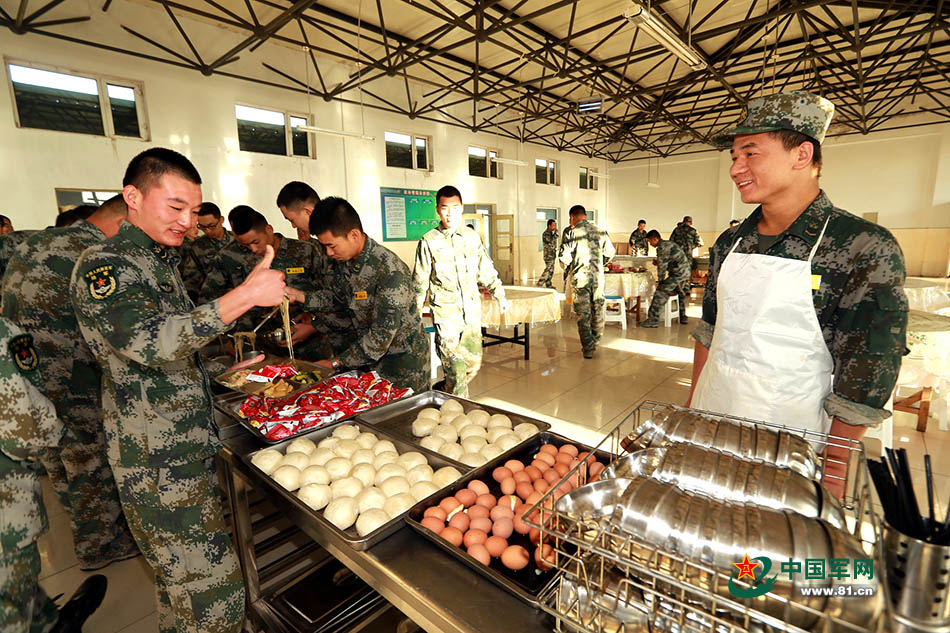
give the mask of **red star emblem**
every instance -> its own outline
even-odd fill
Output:
[[[106,284],[104,279],[99,279],[98,281],[97,279],[96,285],[100,287]]]
[[[755,580],[753,569],[760,564],[759,561],[751,562],[746,552],[742,563],[732,563],[739,569],[740,573],[736,580],[740,580],[747,575]]]

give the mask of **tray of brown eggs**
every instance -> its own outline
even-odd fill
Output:
[[[613,458],[608,452],[598,451],[590,455],[593,449],[546,430],[514,449],[474,470],[411,508],[406,515],[406,522],[441,549],[537,608],[537,596],[556,574],[552,545],[540,543],[540,531],[525,524],[523,515],[551,488],[559,488],[566,493],[575,487],[565,476],[582,460],[589,460],[589,480],[594,480]]]

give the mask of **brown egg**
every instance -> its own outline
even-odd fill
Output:
[[[525,535],[529,533],[531,528],[524,522],[523,518],[520,513],[516,513],[514,517],[513,522],[513,527],[514,531],[520,534]]]
[[[495,496],[486,493],[478,496],[476,500],[476,505],[482,506],[489,510],[497,504],[497,500]]]
[[[442,532],[445,526],[444,521],[432,516],[424,517],[420,523],[425,527],[433,532],[438,535]]]
[[[466,548],[476,544],[484,544],[488,537],[487,533],[481,530],[469,530],[463,534],[463,543]]]
[[[448,514],[439,506],[433,506],[425,509],[423,516],[426,517],[434,517],[444,522]]]
[[[478,530],[486,533],[490,533],[492,528],[492,521],[488,518],[484,517],[480,517],[471,519],[469,530],[470,531]]]
[[[514,515],[513,511],[509,507],[497,505],[491,509],[490,517],[493,522],[497,522],[500,518],[506,518],[511,519]]]
[[[555,463],[560,464],[569,465],[573,461],[574,457],[567,453],[558,453],[555,457]]]
[[[542,476],[541,470],[539,470],[536,466],[532,465],[525,468],[524,472],[529,475],[532,481],[536,480]]]
[[[474,544],[468,548],[467,553],[482,564],[487,566],[490,565],[491,559],[491,555],[484,544]]]
[[[535,548],[534,558],[536,563],[540,569],[545,571],[551,569],[555,563],[554,551],[552,546],[546,543]]]
[[[521,499],[514,495],[506,495],[498,499],[498,505],[501,506],[506,507],[514,511],[519,507],[522,503]]]
[[[570,470],[570,466],[567,464],[558,462],[560,463],[556,463],[552,469],[553,471],[557,472],[560,477],[564,477]]]
[[[513,479],[518,483],[527,483],[531,484],[532,480],[529,474],[523,470],[514,473]]]
[[[534,482],[534,486],[535,490],[543,494],[547,492],[550,488],[550,484],[543,479],[539,479]]]
[[[506,539],[510,537],[513,531],[513,521],[509,518],[499,518],[498,520],[494,521],[492,529],[492,535],[501,537]]]
[[[542,478],[550,485],[552,485],[560,479],[561,477],[555,469],[551,468],[543,473]]]
[[[554,454],[549,453],[545,452],[540,452],[535,456],[535,461],[541,461],[545,462],[549,466],[553,466],[556,461]]]
[[[492,557],[500,557],[508,546],[507,540],[498,536],[491,536],[485,541],[485,545]]]
[[[464,505],[457,499],[453,496],[444,498],[439,504],[439,507],[444,511],[445,511],[447,515],[455,510],[459,507]]]
[[[461,512],[449,518],[448,524],[449,526],[457,529],[462,533],[469,529],[471,519],[466,513]]]
[[[466,507],[468,507],[474,504],[477,497],[476,493],[470,489],[466,488],[458,491],[455,496],[456,499]]]
[[[531,528],[529,532],[529,539],[532,543],[536,544],[540,544],[541,537],[541,533],[539,529],[535,528]],[[445,528],[448,530],[449,528]]]
[[[522,483],[517,484],[516,491],[517,495],[523,499],[526,499],[531,493],[535,489],[531,483],[526,483],[522,482]]]
[[[544,444],[539,448],[539,453],[548,453],[552,455],[552,456],[556,455],[559,451],[557,447],[551,444]]]
[[[472,505],[466,512],[471,519],[482,518],[489,518],[489,509],[482,506],[476,505]]]
[[[443,539],[455,546],[461,546],[463,539],[463,533],[459,530],[450,526],[443,529],[440,535]]]
[[[513,471],[506,467],[502,466],[494,469],[492,473],[492,477],[496,482],[500,482],[508,478],[513,476]]]
[[[502,553],[501,558],[502,564],[513,570],[520,570],[526,567],[530,560],[530,556],[527,550],[523,547],[519,545],[511,545]]]
[[[467,487],[478,495],[482,495],[489,494],[490,491],[488,485],[483,482],[483,481],[475,479],[475,480],[470,481]]]
[[[514,473],[516,473],[524,470],[525,466],[524,463],[518,460],[509,460],[503,465]]]
[[[540,459],[536,459],[531,463],[531,467],[535,468],[542,473],[551,467],[551,464],[549,464],[545,461]]]
[[[605,465],[600,462],[594,462],[590,467],[590,476],[592,479],[599,478],[600,473],[605,469]]]
[[[526,497],[525,502],[526,510],[535,504],[540,500],[543,495],[539,492],[535,490],[530,494]]]
[[[500,489],[504,495],[510,495],[514,493],[518,485],[517,481],[512,477],[508,477],[500,482]]]
[[[578,451],[577,447],[571,444],[566,444],[560,447],[559,452],[565,453],[574,457],[578,456]]]
[[[596,461],[596,457],[588,452],[585,451],[578,454],[578,459],[581,460],[587,459],[588,465],[593,465]]]

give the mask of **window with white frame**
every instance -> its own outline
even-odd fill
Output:
[[[580,167],[579,172],[579,185],[581,189],[598,190],[598,178],[596,174],[598,173],[596,169],[587,167]]]
[[[306,115],[272,110],[237,104],[235,110],[240,151],[254,152],[288,156],[313,157],[310,134],[298,128],[310,124]]]
[[[7,62],[6,66],[14,98],[14,114],[17,127],[71,132],[113,137],[127,137],[148,140],[149,136],[144,104],[143,82],[84,72],[64,72],[21,63]]]
[[[538,158],[535,162],[536,166],[536,182],[539,184],[557,185],[559,180],[558,167],[558,162],[556,161]]]
[[[475,146],[468,146],[468,157],[469,175],[481,177],[501,178],[499,165],[495,160],[498,156],[497,150]]]
[[[431,170],[430,149],[430,141],[427,137],[388,131],[384,134],[386,158],[386,165],[392,167],[398,167],[410,169]]]

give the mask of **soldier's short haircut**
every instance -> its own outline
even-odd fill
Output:
[[[569,213],[570,216],[587,215],[586,209],[581,205],[575,205],[570,208]]]
[[[106,218],[127,217],[128,213],[128,206],[122,194],[117,194],[105,202],[96,209],[93,214],[98,217]]]
[[[58,228],[70,226],[80,220],[86,219],[98,209],[95,205],[83,204],[63,212],[58,215],[54,223],[54,227]]]
[[[277,197],[276,203],[278,207],[285,207],[292,209],[302,204],[316,205],[320,201],[320,197],[314,189],[306,183],[299,181],[291,181],[282,187]]]
[[[123,186],[133,185],[144,193],[156,184],[163,175],[170,173],[198,185],[203,183],[197,170],[188,158],[177,152],[166,148],[156,147],[142,152],[132,159],[128,166],[123,179]]]
[[[248,205],[238,205],[229,212],[228,219],[233,231],[235,235],[243,235],[251,231],[264,231],[268,224],[266,218],[260,213]]]
[[[316,236],[329,232],[335,237],[342,237],[348,234],[353,229],[363,230],[360,218],[354,207],[345,199],[338,197],[328,197],[318,203],[310,217],[309,227],[311,235]]]
[[[646,220],[644,219],[640,219],[638,222],[638,227],[641,224],[646,224]]]
[[[821,144],[815,140],[801,133],[795,131],[782,129],[777,131],[769,132],[769,135],[781,141],[784,149],[789,151],[799,146],[803,143],[807,142],[811,143],[813,150],[812,163],[818,170],[820,175],[822,164]]]
[[[10,223],[11,225],[12,223],[8,217],[4,215],[0,215],[0,226]]]
[[[647,233],[646,238],[649,239],[654,238],[661,239],[661,235],[658,231],[654,229],[655,230],[651,230]]]
[[[552,224],[555,224],[556,222],[557,221],[553,219],[549,219],[547,222],[547,227],[550,228]]]
[[[688,215],[685,215],[682,221],[684,223],[688,222],[692,222],[692,217]]]
[[[199,210],[198,215],[201,216],[209,215],[213,216],[216,220],[221,218],[221,212],[219,206],[212,202],[203,202]]]
[[[436,194],[436,202],[437,208],[441,203],[441,199],[456,197],[462,202],[462,196],[459,190],[455,187],[451,185],[446,185],[439,189]]]

